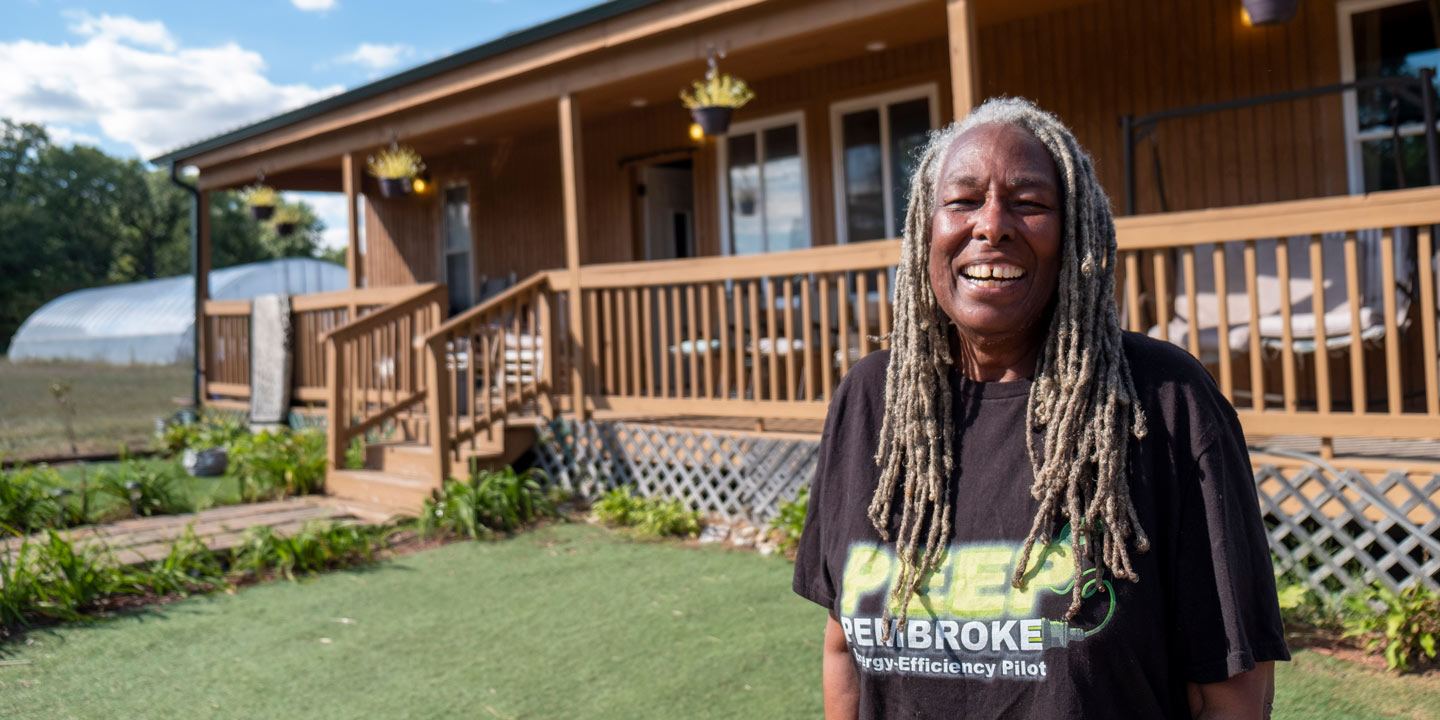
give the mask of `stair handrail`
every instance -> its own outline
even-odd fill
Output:
[[[537,342],[530,349],[533,361],[538,358],[542,366],[532,369],[532,382],[543,408],[548,408],[549,380],[555,357],[555,341],[550,322],[551,295],[555,292],[554,271],[540,271],[441,324],[423,337],[417,337],[414,342],[416,349],[425,349],[429,395],[427,415],[430,419],[430,442],[437,477],[449,477],[451,455],[467,433],[472,441],[478,429],[478,414],[472,414],[472,426],[462,432],[457,415],[455,428],[449,427],[454,404],[458,399],[458,386],[451,387],[449,375],[451,361],[459,368],[459,350],[453,352],[445,347],[449,337],[492,315],[501,313],[512,303],[517,306],[533,293],[544,317],[535,334]],[[503,357],[500,364],[501,390],[501,407],[497,410],[491,405],[487,389],[485,421],[487,428],[493,429],[508,413]],[[481,363],[475,348],[466,348],[466,362],[473,376]],[[522,350],[517,348],[516,362],[518,375]],[[488,389],[494,378],[487,377],[482,380]],[[547,378],[542,392],[539,377]]]
[[[321,334],[320,341],[325,349],[327,413],[327,455],[331,468],[339,468],[343,462],[345,450],[354,437],[359,437],[426,399],[427,391],[423,375],[417,378],[416,387],[404,397],[396,397],[388,407],[352,423],[347,422],[343,391],[355,391],[355,378],[346,377],[346,369],[340,359],[339,345],[411,314],[428,305],[430,322],[437,325],[444,321],[446,286],[436,283],[424,283],[391,303]],[[413,348],[413,339],[402,347]]]

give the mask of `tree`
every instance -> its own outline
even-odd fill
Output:
[[[42,126],[0,119],[0,351],[4,351],[17,327],[38,307],[61,294],[82,288],[190,273],[190,194],[172,183],[166,171],[149,168],[138,159],[113,157],[94,147],[53,145]],[[281,238],[270,225],[255,222],[235,192],[211,193],[212,268],[217,269],[233,265],[283,257],[316,257],[324,227],[307,204],[298,203],[302,219],[293,235]]]

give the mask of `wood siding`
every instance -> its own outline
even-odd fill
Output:
[[[1334,0],[1302,0],[1297,18],[1280,27],[1247,27],[1242,23],[1239,0],[1189,0],[1183,3],[1146,0],[1106,0],[984,28],[978,34],[982,94],[1024,96],[1059,114],[1093,155],[1100,178],[1117,210],[1123,209],[1124,175],[1119,117],[1341,82],[1336,12]],[[1136,145],[1137,213],[1242,205],[1347,193],[1341,96],[1331,96],[1161,122],[1153,137]],[[1154,165],[1157,150],[1167,205],[1162,209]]]

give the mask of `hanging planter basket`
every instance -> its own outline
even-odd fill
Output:
[[[382,197],[387,198],[395,198],[404,196],[410,194],[413,190],[413,179],[406,177],[401,178],[378,178],[378,181]]]
[[[250,205],[249,210],[252,218],[258,221],[263,221],[268,220],[273,216],[275,209],[274,205]]]
[[[248,187],[241,191],[241,198],[249,208],[252,218],[258,221],[264,221],[270,219],[275,211],[275,206],[278,200],[278,195],[273,189],[263,184],[263,177],[262,182]]]
[[[297,227],[295,223],[287,222],[282,222],[280,223],[276,223],[275,228],[277,235],[284,237],[292,235]]]
[[[694,121],[699,125],[706,136],[718,136],[726,134],[731,123],[734,108],[721,106],[708,106],[706,107],[698,107],[691,110]]]
[[[1297,13],[1299,0],[1243,0],[1243,6],[1252,26],[1257,26],[1282,24],[1291,20]]]

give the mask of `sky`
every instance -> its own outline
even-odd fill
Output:
[[[147,158],[240,127],[538,23],[598,4],[600,0],[448,0],[439,3],[404,0],[253,0],[241,4],[203,0],[102,1],[0,0],[0,117],[45,125],[53,141],[94,145],[116,156]],[[347,233],[343,196],[332,193],[292,193],[313,205],[326,225],[325,245],[343,247]]]

